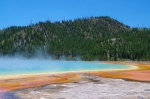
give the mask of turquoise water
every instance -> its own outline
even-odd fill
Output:
[[[43,73],[60,72],[78,71],[87,71],[101,70],[118,69],[126,69],[131,68],[131,66],[115,64],[106,64],[98,62],[93,62],[77,61],[58,61],[42,60],[34,60],[14,59],[2,60],[1,58],[0,63],[0,75],[9,75],[22,74],[26,74]]]

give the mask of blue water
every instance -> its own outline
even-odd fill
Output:
[[[112,64],[106,64],[98,62],[93,62],[77,61],[59,61],[43,60],[34,60],[18,59],[0,59],[0,76],[5,75],[9,75],[22,74],[26,74],[43,73],[60,72],[78,71],[87,71],[101,70],[118,69],[124,69],[131,68],[131,67],[126,65]]]

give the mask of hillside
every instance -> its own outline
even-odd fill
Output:
[[[126,59],[131,60],[150,60],[150,29],[146,28],[132,28],[120,22],[109,17],[92,17],[90,18],[85,18],[73,20],[64,21],[60,22],[50,22],[49,20],[45,22],[40,22],[36,24],[32,24],[28,26],[15,26],[9,27],[0,31],[0,54],[3,56],[8,55],[12,56],[18,54],[27,57],[34,57],[38,55],[36,54],[42,53],[42,56],[46,57],[50,56],[55,59],[60,59],[65,58],[69,60],[75,60],[80,57],[83,60],[122,60]]]

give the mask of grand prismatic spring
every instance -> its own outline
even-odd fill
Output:
[[[4,96],[3,95],[3,93],[5,93],[4,95],[7,96],[7,93],[11,91],[20,89],[25,88],[29,88],[36,87],[49,84],[60,83],[68,82],[78,79],[82,79],[81,75],[78,74],[82,73],[86,73],[98,76],[114,78],[131,78],[132,79],[135,78],[134,74],[132,78],[132,73],[141,75],[141,72],[138,71],[136,71],[138,66],[133,66],[137,64],[126,64],[120,63],[122,64],[116,63],[106,63],[95,61],[90,61],[92,62],[86,61],[66,61],[60,60],[62,61],[56,61],[48,59],[36,59],[12,58],[1,58],[0,61],[0,97]],[[142,80],[150,81],[149,80],[149,78],[146,78]],[[145,72],[145,74],[142,72],[144,75],[149,75],[149,73]],[[137,77],[140,78],[140,76]],[[116,75],[117,73],[117,77]]]
[[[9,59],[6,61],[1,61],[0,66],[0,76],[7,76],[11,75],[11,76],[15,75],[28,74],[33,74],[46,73],[63,72],[72,72],[89,71],[95,71],[106,70],[129,69],[133,67],[127,65],[113,64],[106,64],[98,62],[93,62],[77,61],[59,61],[43,60],[27,60],[19,59],[21,60],[13,59]]]

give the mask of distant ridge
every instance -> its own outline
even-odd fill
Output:
[[[132,28],[118,21],[107,16],[100,16],[102,17],[79,18],[74,20],[70,20],[58,22],[52,22],[48,21],[44,22],[41,22],[27,26],[13,26],[0,30],[0,54],[3,56],[7,55],[12,56],[18,54],[27,57],[36,57],[40,52],[43,57],[51,56],[54,59],[61,59],[65,57],[68,60],[75,60],[79,57],[83,60],[150,60],[150,50],[149,52],[150,46],[150,28]]]

